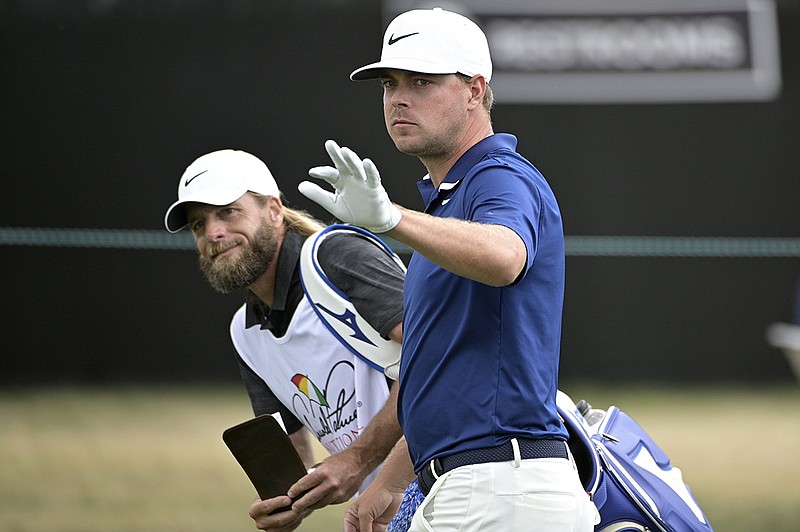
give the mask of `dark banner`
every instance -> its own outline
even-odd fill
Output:
[[[486,32],[494,62],[493,89],[503,101],[522,103],[687,102],[770,100],[780,94],[781,82],[776,9],[772,0],[713,0],[682,2],[633,2],[628,0],[504,1],[461,0],[447,3],[447,8],[472,17]],[[431,1],[386,0],[387,16],[409,8],[439,5]]]

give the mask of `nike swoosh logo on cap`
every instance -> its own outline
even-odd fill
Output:
[[[201,172],[190,178],[187,178],[185,181],[184,185],[185,187],[189,185],[194,179],[207,172],[209,170],[205,170]]]
[[[388,41],[388,45],[392,45],[397,42],[408,37],[419,34],[419,32],[413,32],[415,33],[411,33],[399,36],[395,38],[393,33],[390,37]]]

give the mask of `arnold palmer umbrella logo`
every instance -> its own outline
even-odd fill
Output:
[[[292,382],[309,400],[327,408],[330,406],[323,392],[305,375],[299,374],[295,374],[291,380]]]
[[[354,365],[348,361],[340,361],[332,367],[324,383],[316,382],[306,374],[297,373],[290,379],[298,391],[292,399],[292,407],[296,415],[315,435],[326,449],[333,453],[342,451],[357,437],[362,427],[358,425],[357,403],[355,395]]]

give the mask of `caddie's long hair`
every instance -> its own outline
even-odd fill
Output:
[[[323,222],[315,218],[309,213],[303,210],[295,209],[286,206],[283,196],[280,201],[283,205],[284,223],[286,230],[295,231],[305,236],[309,236],[327,227]],[[252,193],[259,201],[263,205],[268,196],[256,193]]]
[[[288,230],[294,230],[306,236],[308,236],[325,228],[323,223],[305,211],[291,208],[284,206],[284,223]]]

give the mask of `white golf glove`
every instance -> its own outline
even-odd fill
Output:
[[[330,192],[309,181],[300,182],[298,189],[305,196],[319,204],[343,222],[363,227],[374,233],[381,233],[391,230],[399,223],[401,216],[399,209],[391,202],[381,183],[379,171],[370,159],[361,159],[353,151],[346,147],[340,147],[332,140],[327,140],[324,147],[336,167],[324,166],[311,168],[308,173],[311,177],[324,180],[334,188],[335,192]]]

